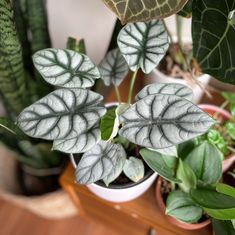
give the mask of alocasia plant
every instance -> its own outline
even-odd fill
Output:
[[[123,172],[131,180],[136,182],[144,177],[144,165],[140,155],[137,159],[139,147],[146,147],[154,149],[170,147],[202,134],[208,130],[215,122],[212,118],[191,102],[192,90],[182,85],[168,84],[154,84],[145,88],[136,95],[136,102],[132,103],[133,89],[139,69],[146,73],[150,73],[164,56],[169,44],[167,34],[161,20],[153,20],[146,23],[131,23],[122,28],[118,36],[118,48],[110,51],[98,67],[85,55],[74,51],[58,49],[47,49],[37,52],[34,56],[34,62],[35,66],[46,81],[61,88],[51,93],[22,111],[18,118],[18,126],[29,136],[53,141],[53,149],[72,154],[76,153],[82,155],[76,170],[77,183],[88,184],[101,180],[107,185],[113,182]],[[120,103],[113,107],[105,107],[102,103],[102,96],[88,89],[101,76],[105,84],[114,86]],[[128,71],[128,67],[134,72],[130,86],[128,103],[121,103],[121,93],[118,88]]]

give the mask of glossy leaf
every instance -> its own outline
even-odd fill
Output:
[[[217,183],[220,179],[222,175],[222,162],[220,157],[220,153],[217,148],[213,145],[205,141],[205,142],[194,148],[190,154],[186,157],[185,162],[189,165],[196,175],[198,180],[200,180],[208,184],[213,184]]]
[[[191,101],[193,97],[193,93],[191,89],[181,84],[171,83],[155,83],[145,86],[138,94],[137,93],[136,100],[139,100],[149,95],[158,94],[164,94],[175,95],[186,99],[190,101]]]
[[[122,170],[122,167],[119,161],[124,162],[126,158],[126,154],[124,149],[121,145],[115,144],[108,142],[101,141],[90,150],[84,153],[76,169],[76,179],[78,183],[83,184],[90,184],[102,179],[114,173]],[[111,180],[106,180],[109,181]]]
[[[169,42],[167,33],[163,24],[161,20],[154,20],[144,23],[143,22],[127,24],[125,27],[123,27],[118,36],[118,45],[122,54],[127,62],[127,63],[132,71],[137,71],[140,67],[143,72],[147,74],[151,72],[158,64],[164,56],[169,46]]]
[[[173,95],[158,94],[156,95],[150,95],[140,100],[134,104],[120,116],[120,121],[123,125],[119,132],[119,134],[136,144],[153,149],[166,148],[178,144],[195,137],[205,132],[214,124],[214,120],[209,115],[205,113],[196,106],[187,100]]]
[[[201,207],[199,207],[190,197],[187,193],[177,190],[176,191],[172,191],[169,195],[167,199],[166,206],[166,214],[167,214],[174,217],[179,220],[188,223],[196,223],[202,216],[203,211]]]
[[[119,49],[117,48],[110,51],[101,62],[99,66],[99,70],[101,74],[101,78],[103,79],[104,83],[106,86],[110,86],[112,84],[117,87],[120,85],[125,78],[128,73],[129,69],[129,68],[126,62]]]
[[[142,149],[141,148],[140,153],[144,160],[151,169],[156,172],[163,177],[168,180],[174,182],[178,183],[181,181],[177,179],[176,178],[174,169],[168,166],[164,159],[164,156],[157,152],[146,149]]]
[[[152,19],[160,18],[164,18],[173,14],[179,11],[184,5],[187,1],[188,0],[161,0],[163,1],[155,0],[150,1],[148,0],[103,0],[103,1],[117,16],[121,21],[124,25],[128,22],[148,21]]]
[[[144,177],[144,166],[143,161],[134,157],[130,157],[129,159],[126,159],[126,161],[124,165],[123,170],[124,174],[131,180],[134,182],[137,182]]]
[[[209,0],[205,1],[201,0],[194,0],[193,3],[192,33],[193,43],[193,53],[197,60],[203,72],[211,75],[215,78],[227,83],[235,84],[235,56],[234,52],[235,50],[234,37],[235,29],[233,25],[233,20],[228,16],[231,16],[231,12],[234,10],[235,0],[223,0],[219,1]]]
[[[100,78],[100,73],[98,69],[92,61],[86,55],[77,53],[77,52],[69,50],[55,49],[47,49],[36,52],[33,57],[34,64],[36,68],[45,80],[49,83],[60,87],[71,88],[83,88],[90,87],[94,85],[96,79]]]
[[[18,118],[18,125],[26,134],[32,137],[50,140],[61,139],[68,139],[75,136],[78,136],[91,128],[98,123],[101,117],[105,114],[106,110],[101,103],[103,97],[95,92],[83,89],[60,89],[51,93],[22,111]]]

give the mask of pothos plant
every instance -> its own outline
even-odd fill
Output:
[[[161,20],[154,20],[144,23],[129,23],[120,32],[117,39],[119,48],[110,51],[98,67],[86,55],[69,50],[53,49],[46,49],[38,52],[32,57],[36,68],[47,82],[60,88],[51,93],[27,108],[19,115],[17,125],[29,136],[53,141],[53,149],[72,154],[81,152],[81,158],[76,169],[76,179],[78,183],[87,184],[102,180],[108,185],[116,179],[123,171],[133,181],[139,181],[144,175],[143,162],[134,155],[130,156],[130,149],[150,148],[157,149],[164,149],[200,135],[208,130],[215,122],[211,117],[191,102],[192,91],[185,86],[174,84],[152,84],[142,89],[135,98],[135,102],[132,104],[133,89],[136,79],[137,72],[141,69],[144,73],[150,73],[164,56],[169,44],[167,34]],[[103,96],[89,89],[99,77],[103,79],[106,85],[113,85],[119,97],[119,102],[114,110],[107,108],[102,104]],[[128,66],[133,73],[129,93],[128,103],[122,103],[118,88],[128,71]]]

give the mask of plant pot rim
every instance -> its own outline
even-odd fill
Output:
[[[177,219],[171,216],[165,214],[166,206],[162,197],[161,190],[161,186],[163,179],[163,177],[159,176],[158,177],[156,182],[156,186],[155,193],[156,200],[160,209],[164,214],[166,217],[168,221],[177,226],[184,229],[189,230],[197,230],[203,228],[207,226],[211,223],[211,219],[208,219],[200,223],[198,223],[192,224],[177,220]]]

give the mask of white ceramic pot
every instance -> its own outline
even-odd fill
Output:
[[[203,89],[201,89],[201,87],[194,83],[193,84],[183,79],[175,78],[164,74],[157,69],[154,69],[150,74],[146,75],[145,76],[145,82],[146,84],[157,83],[177,83],[189,86],[193,91],[194,94],[193,101],[196,105],[197,104],[199,103],[204,93]],[[200,84],[204,87],[206,87],[210,80],[210,75],[204,74],[197,78],[197,79]]]

